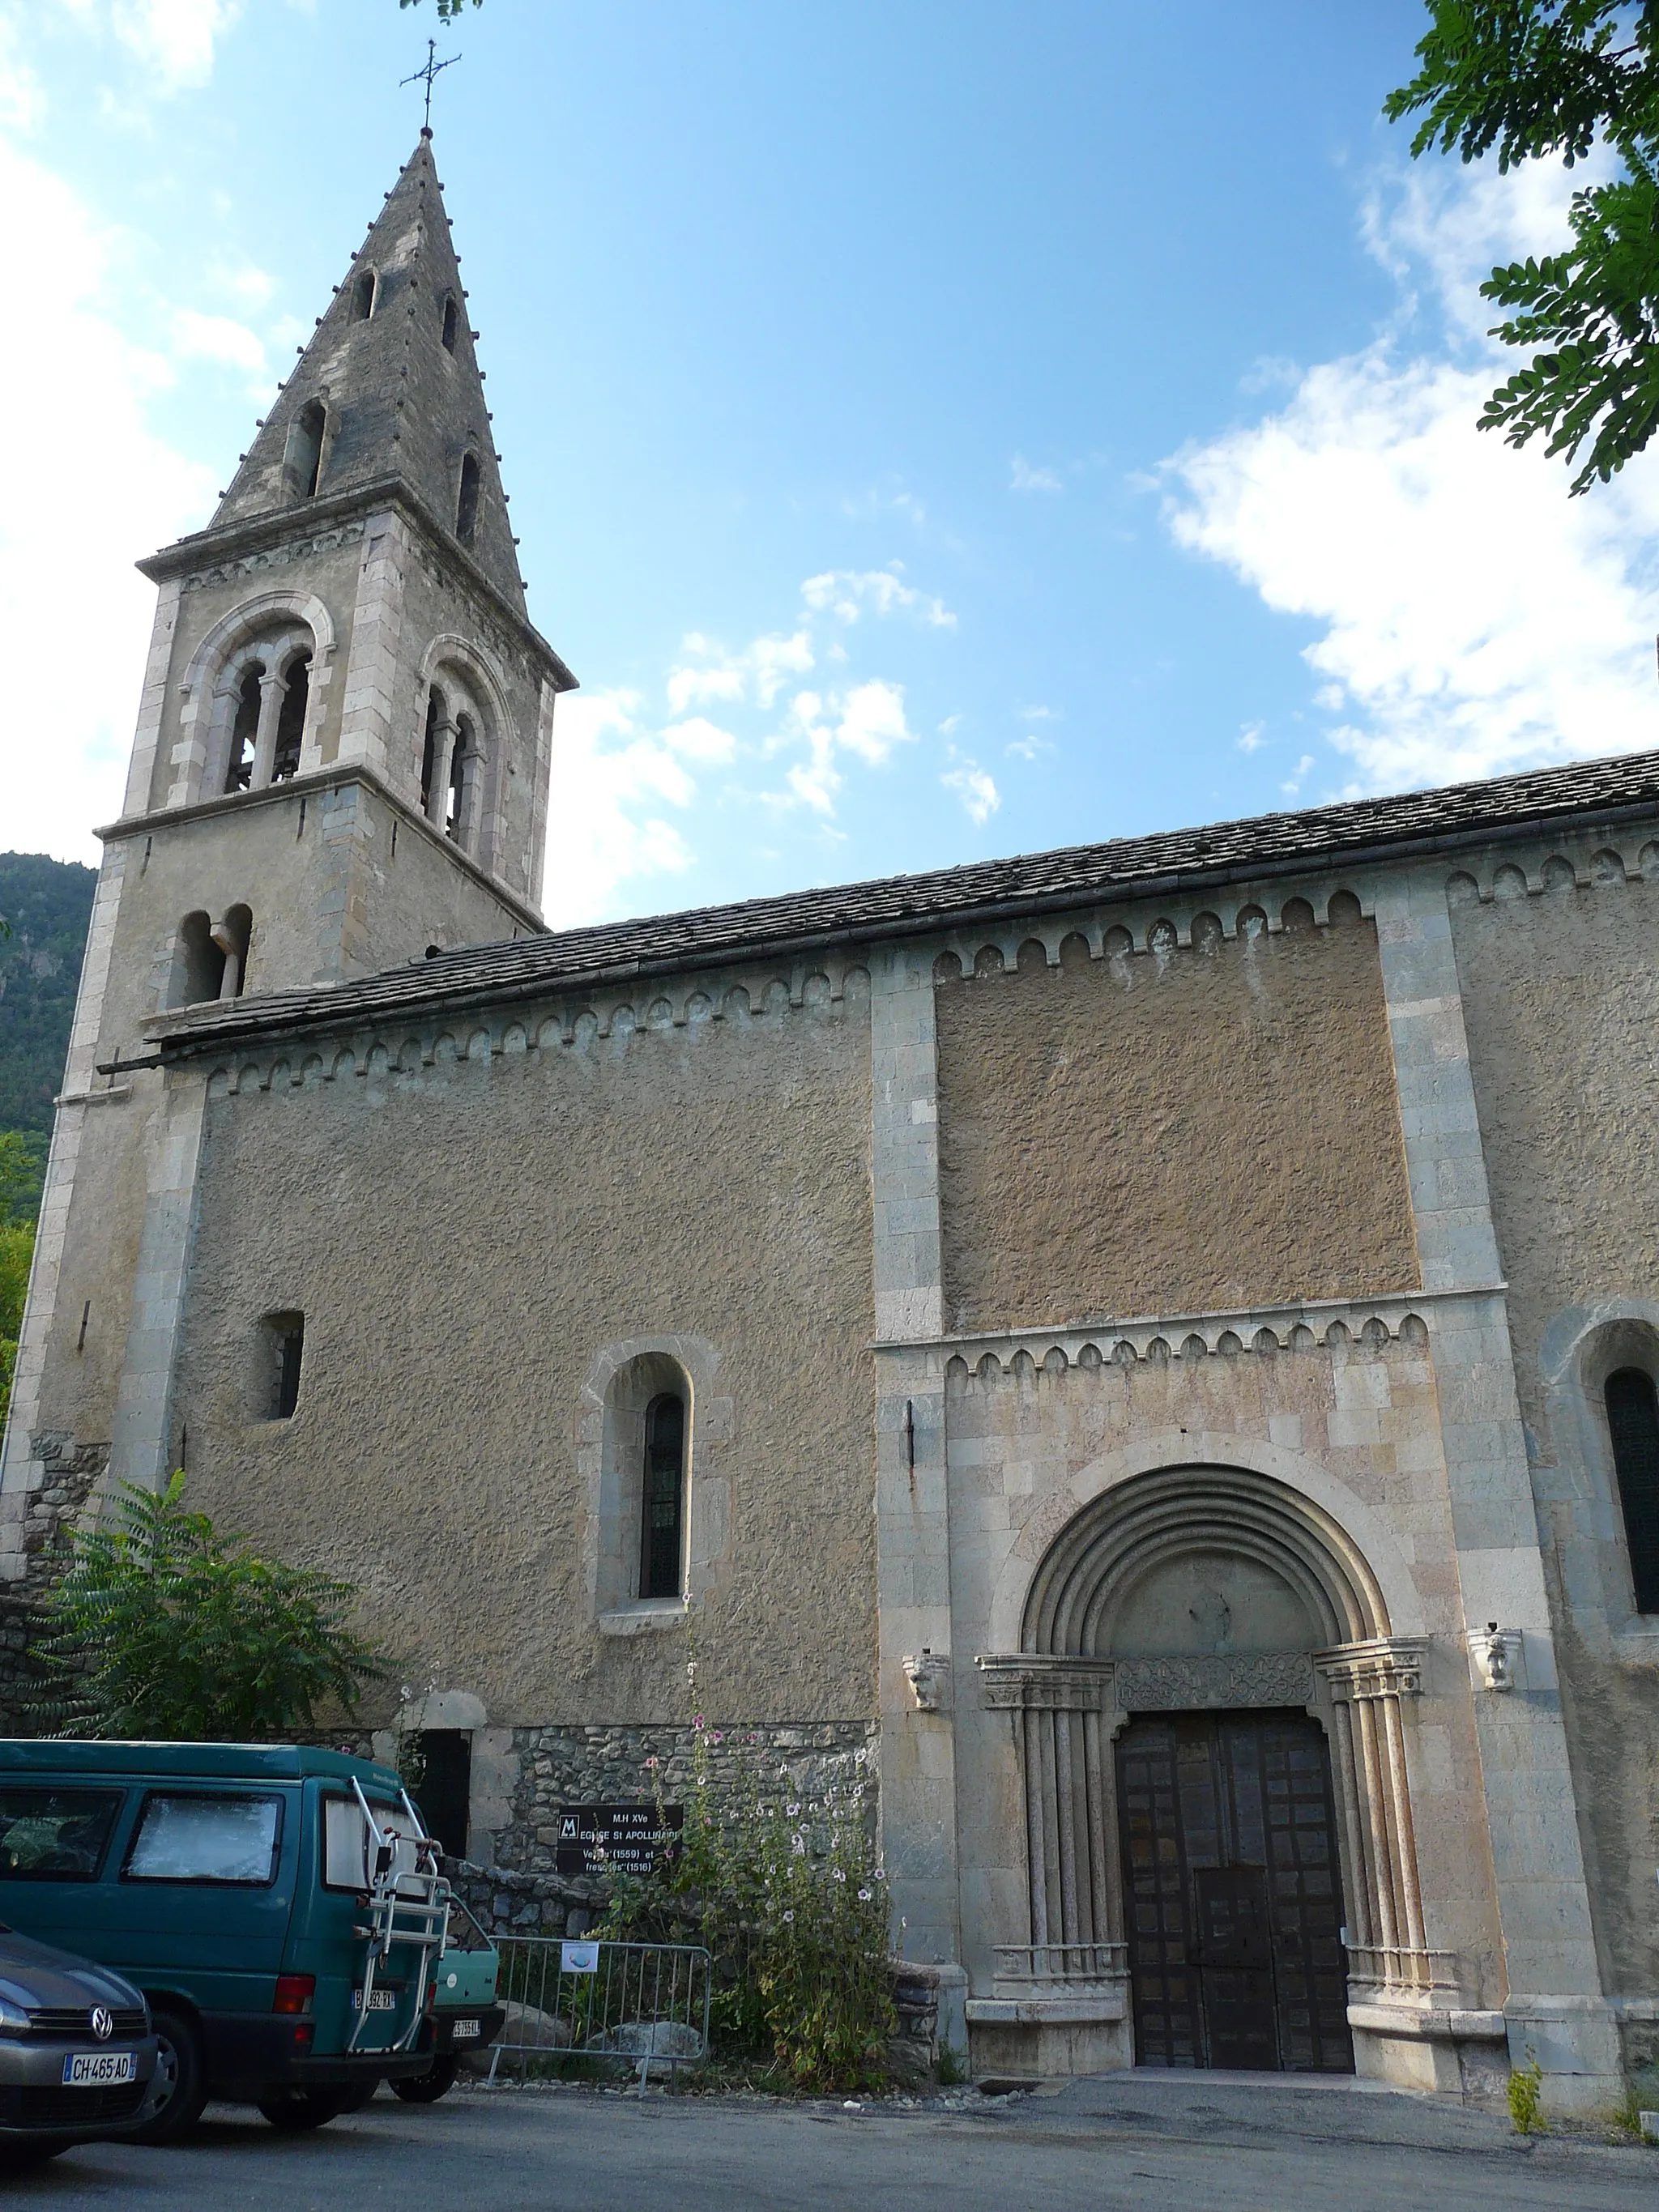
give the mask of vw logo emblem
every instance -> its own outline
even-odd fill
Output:
[[[100,2040],[107,2040],[113,2032],[114,2023],[111,2012],[103,2006],[95,2006],[89,2015],[92,2033]]]

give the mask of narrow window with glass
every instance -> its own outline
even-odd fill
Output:
[[[1605,1401],[1632,1577],[1636,1609],[1641,1613],[1659,1613],[1659,1403],[1653,1378],[1639,1369],[1625,1369],[1610,1375],[1605,1388]]]
[[[679,1396],[665,1393],[653,1399],[647,1409],[641,1512],[641,1552],[640,1595],[644,1599],[677,1597],[682,1594],[684,1504],[685,1407]]]

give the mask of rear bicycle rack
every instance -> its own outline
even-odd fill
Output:
[[[418,1961],[414,2003],[408,2028],[387,2048],[387,2055],[398,2055],[412,2049],[422,2021],[433,1966],[446,1947],[452,1893],[449,1883],[436,1869],[438,1846],[427,1834],[406,1790],[399,1794],[410,1826],[408,1832],[381,1826],[355,1777],[351,1785],[366,1825],[367,1869],[369,1876],[367,1924],[354,1931],[370,1942],[356,2019],[346,2047],[355,2052],[368,2021],[378,1969],[386,1964],[394,1946],[415,1949]],[[398,1844],[413,1845],[415,1865],[398,1868]]]

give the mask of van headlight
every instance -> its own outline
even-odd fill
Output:
[[[28,2032],[31,2023],[29,2013],[20,2004],[0,1992],[0,2034],[16,2034]]]

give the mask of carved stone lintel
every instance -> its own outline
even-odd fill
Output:
[[[1428,1647],[1427,1639],[1419,1638],[1382,1638],[1330,1648],[1313,1654],[1313,1663],[1328,1685],[1333,1698],[1346,1701],[1420,1695],[1423,1663]]]
[[[1024,1653],[1011,1655],[977,1655],[975,1662],[981,1675],[985,1705],[994,1710],[1100,1711],[1109,1707],[1115,1662],[1066,1655]]]
[[[900,1662],[911,1689],[916,1709],[924,1712],[941,1712],[948,1708],[951,1678],[951,1663],[948,1656],[924,1650],[921,1655],[905,1655]]]
[[[1310,1703],[1315,1692],[1313,1662],[1306,1653],[1289,1653],[1218,1656],[1199,1656],[1119,1661],[1116,1668],[1116,1703],[1123,1711],[1300,1705]]]
[[[1488,1623],[1484,1629],[1468,1631],[1468,1644],[1481,1686],[1488,1692],[1508,1692],[1515,1686],[1516,1662],[1520,1656],[1522,1639],[1518,1632],[1504,1630],[1496,1623]]]

